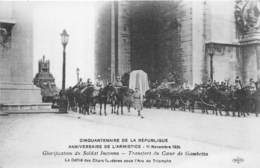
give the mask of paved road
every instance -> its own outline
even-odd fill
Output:
[[[200,113],[194,113],[154,109],[144,109],[143,114],[144,118],[137,117],[137,112],[126,113],[124,116],[111,115],[105,116],[94,115],[84,116],[71,112],[68,114],[25,114],[4,116],[0,118],[0,168],[43,167],[130,167],[146,167],[195,167],[236,167],[255,167],[259,168],[260,164],[260,117],[251,116],[244,118],[204,115]],[[142,138],[167,138],[168,142],[161,145],[176,145],[182,148],[165,151],[184,152],[201,152],[208,153],[208,156],[165,156],[149,156],[145,155],[135,156],[129,156],[127,152],[130,151],[125,149],[115,149],[120,152],[128,151],[122,156],[106,156],[105,158],[113,158],[146,159],[171,160],[171,163],[157,163],[155,160],[153,164],[136,162],[127,164],[117,163],[83,163],[77,160],[65,162],[66,155],[64,156],[43,155],[43,151],[74,152],[78,150],[68,148],[68,145],[73,145],[86,144],[78,141],[90,138],[127,138],[128,140],[134,140]],[[161,152],[163,150],[147,149],[145,145],[143,151]],[[148,145],[151,143],[129,142],[129,144],[141,144]],[[78,151],[82,152],[86,149],[81,149]],[[133,151],[139,151],[134,148]],[[94,145],[99,143],[91,143]],[[90,158],[96,157],[92,155]]]

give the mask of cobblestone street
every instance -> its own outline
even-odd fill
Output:
[[[191,156],[180,157],[172,159],[174,163],[159,165],[153,164],[148,167],[193,167],[195,163],[201,167],[215,167],[238,167],[259,167],[260,147],[259,135],[260,129],[260,118],[252,115],[246,118],[228,117],[208,115],[204,115],[200,113],[194,113],[156,109],[144,109],[143,114],[144,118],[137,117],[135,112],[127,113],[123,116],[111,115],[109,112],[107,116],[92,115],[83,116],[73,112],[66,114],[19,114],[0,117],[0,143],[1,147],[0,152],[0,168],[43,167],[100,167],[100,164],[76,163],[64,163],[64,158],[60,156],[52,157],[41,155],[44,150],[55,151],[66,151],[68,145],[78,144],[80,138],[168,138],[169,144],[180,145],[183,151],[207,152],[209,157]],[[108,163],[105,167],[140,167],[135,164],[124,165],[120,164],[113,165]],[[243,159],[239,164],[233,161],[235,158]],[[189,158],[189,162],[184,161]],[[144,164],[142,167],[149,166]]]

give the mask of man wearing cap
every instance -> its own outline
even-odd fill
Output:
[[[82,78],[80,78],[79,81],[73,88],[79,88],[83,85]]]
[[[93,86],[92,82],[90,78],[88,78],[87,81],[87,87]]]
[[[134,102],[133,103],[134,108],[137,110],[138,114],[138,116],[139,116],[143,117],[141,115],[141,111],[143,107],[142,102],[141,96],[142,96],[138,88],[135,88],[135,91],[133,95]]]
[[[242,88],[242,84],[240,79],[238,75],[235,80],[235,88],[237,89],[241,89]]]
[[[98,89],[98,90],[104,87],[103,82],[101,78],[101,75],[98,75],[96,80],[95,85],[96,89]]]
[[[118,87],[117,88],[124,86],[123,85],[121,81],[120,76],[118,76],[117,75],[116,80],[114,83],[114,87]]]
[[[249,87],[251,93],[255,92],[257,90],[256,85],[256,83],[251,77],[249,81],[249,85],[250,89]]]

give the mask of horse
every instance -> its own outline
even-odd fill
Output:
[[[84,108],[89,116],[90,113],[95,113],[95,108],[96,104],[98,101],[99,90],[95,89],[95,87],[91,85],[89,86],[88,86],[81,90],[80,95],[81,95],[81,99],[83,99]]]
[[[249,87],[244,87],[240,89],[236,89],[234,92],[234,97],[236,101],[236,108],[238,112],[238,116],[239,118],[242,114],[245,118],[246,115],[245,114],[249,115],[250,107],[250,97],[251,95]]]
[[[73,88],[72,91],[72,93],[71,93],[74,98],[74,100],[76,104],[77,105],[74,105],[78,107],[77,111],[80,111],[78,112],[83,114],[84,112],[84,102],[85,104],[84,98],[81,93],[82,90],[88,86],[84,85],[81,85],[83,86],[78,86]]]
[[[145,96],[144,106],[150,108],[156,105],[156,102],[158,102],[160,96],[155,88],[151,89],[150,89],[146,91]]]
[[[251,105],[252,109],[252,112],[254,112],[257,118],[258,116],[258,114],[260,110],[260,89],[257,89],[251,96],[251,103],[252,107]]]
[[[66,97],[67,95],[68,103],[68,109],[70,110],[74,110],[76,107],[75,94],[74,96],[73,88],[69,87],[71,88],[69,88],[66,90],[65,91]]]
[[[114,105],[115,107],[116,93],[115,88],[110,85],[108,85],[103,88],[101,88],[99,92],[98,99],[100,106],[100,115],[102,115],[102,105],[104,105],[104,114],[107,115],[106,110],[106,105],[109,103],[111,103],[112,108],[112,112],[110,113],[113,113]]]
[[[116,91],[115,108],[117,116],[119,113],[119,107],[121,107],[121,115],[123,115],[123,108],[124,104],[126,104],[128,109],[128,112],[130,112],[130,107],[132,103],[132,97],[131,99],[133,92],[134,94],[134,91],[125,86],[121,86],[123,87],[119,87],[115,88]]]

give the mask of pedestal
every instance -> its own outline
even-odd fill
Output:
[[[244,83],[248,83],[249,79],[251,78],[255,80],[256,81],[260,81],[260,31],[255,31],[253,32],[249,32],[244,35],[242,40],[240,41],[241,47],[241,52],[243,60],[242,65],[242,75],[243,81]]]
[[[1,82],[0,85],[0,115],[6,115],[14,113],[33,113],[46,112],[50,112],[54,111],[51,108],[51,103],[42,103],[41,98],[40,89],[33,85],[34,84],[22,83]]]

